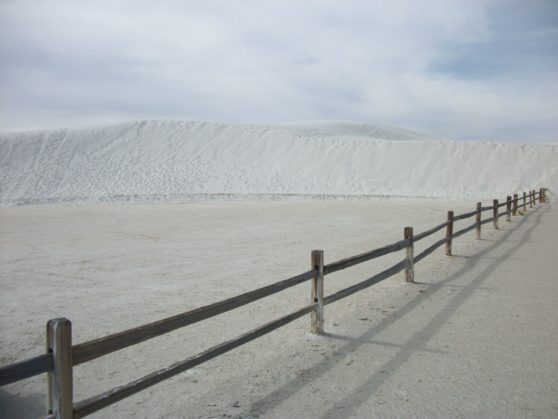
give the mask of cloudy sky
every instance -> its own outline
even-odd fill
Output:
[[[87,125],[139,119],[170,119],[205,120],[238,123],[274,123],[300,120],[341,119],[413,129],[440,137],[483,140],[558,141],[558,0],[369,0],[244,0],[154,1],[0,0],[0,127],[1,131]]]

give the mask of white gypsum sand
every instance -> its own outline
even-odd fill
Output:
[[[139,121],[110,126],[82,129],[65,129],[0,135],[0,205],[81,202],[176,201],[208,199],[269,198],[283,199],[298,195],[321,197],[381,197],[386,196],[442,198],[491,198],[540,186],[555,190],[558,185],[558,145],[465,142],[430,139],[425,135],[394,128],[343,122],[328,123],[322,122],[276,125],[232,125],[203,122],[168,121]]]
[[[525,217],[515,217],[510,225],[501,220],[503,231],[494,231],[490,225],[483,226],[483,241],[474,241],[474,231],[454,241],[455,258],[444,257],[442,248],[415,266],[417,284],[405,284],[401,273],[372,288],[326,307],[326,337],[309,335],[309,318],[304,318],[229,353],[102,410],[92,417],[377,417],[413,415],[423,417],[549,417],[555,415],[558,366],[555,301],[558,294],[553,246],[558,228],[558,214],[554,206],[544,206]],[[42,353],[44,345],[44,325],[49,318],[64,316],[72,319],[76,343],[168,316],[262,286],[307,270],[312,248],[325,250],[326,263],[399,240],[406,225],[415,226],[415,233],[443,221],[449,208],[462,213],[475,207],[472,201],[412,200],[361,201],[235,202],[140,205],[35,206],[0,208],[2,365]],[[217,317],[79,366],[74,370],[76,401],[157,370],[307,304],[311,286],[305,284]],[[45,377],[37,377],[0,388],[0,406],[5,417],[34,417],[45,412]],[[403,258],[403,251],[326,277],[326,294],[368,277]],[[417,253],[432,241],[417,242]]]
[[[551,199],[556,191],[558,146],[444,141],[401,129],[344,122],[311,122],[270,126],[170,121],[142,121],[95,128],[0,134],[0,246],[1,366],[43,353],[45,321],[61,316],[72,320],[75,344],[117,332],[249,291],[308,270],[311,249],[324,249],[326,263],[401,240],[404,226],[413,226],[416,233],[445,221],[447,209],[459,213],[473,210],[478,199],[489,205],[492,199],[545,186]],[[416,284],[405,284],[402,273],[372,288],[326,307],[326,337],[309,335],[309,318],[300,319],[277,331],[98,412],[94,417],[308,417],[463,416],[528,417],[556,415],[556,379],[556,286],[553,253],[557,224],[555,207],[546,206],[525,217],[517,217],[500,232],[485,224],[482,241],[474,241],[474,231],[454,241],[455,257],[447,258],[442,248],[416,265]],[[74,368],[76,401],[129,382],[288,313],[308,303],[311,288],[309,282],[225,314]],[[0,417],[34,417],[44,415],[46,384],[43,375],[0,388]],[[362,280],[402,260],[402,251],[326,277],[326,295]],[[443,235],[443,231],[417,244],[416,254]],[[469,224],[473,219],[457,223],[456,229]]]

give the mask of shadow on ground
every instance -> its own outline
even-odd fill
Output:
[[[289,381],[279,388],[252,404],[248,411],[238,417],[252,417],[263,414],[277,406],[298,392],[311,381],[315,381],[337,365],[358,348],[366,344],[376,343],[381,345],[385,343],[373,341],[373,337],[419,306],[428,297],[459,279],[474,268],[481,259],[492,259],[489,265],[475,276],[467,285],[454,286],[459,290],[431,320],[421,329],[416,331],[406,343],[398,346],[399,350],[392,359],[376,369],[377,371],[345,397],[334,403],[322,417],[348,417],[383,385],[390,376],[385,371],[393,372],[397,370],[417,351],[433,351],[424,347],[426,344],[458,309],[483,283],[500,265],[523,245],[529,242],[533,230],[539,226],[541,217],[548,211],[550,207],[537,207],[526,216],[522,217],[515,227],[510,229],[500,229],[504,233],[495,241],[486,240],[490,245],[473,255],[464,258],[464,266],[448,277],[436,283],[422,283],[427,293],[421,293],[399,309],[391,313],[379,323],[358,337],[351,337],[329,334],[323,336],[329,339],[341,339],[348,342],[337,350],[333,356],[298,373],[308,378],[304,381],[295,379]],[[531,216],[536,214],[535,222],[523,232],[519,240],[509,240],[509,236]],[[500,256],[496,257],[486,255],[506,243],[516,243]]]
[[[21,419],[25,419],[42,417],[46,415],[46,402],[44,394],[34,393],[24,396],[20,396],[12,394],[3,390],[0,390],[0,418]]]

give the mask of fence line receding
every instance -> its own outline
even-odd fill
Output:
[[[193,367],[203,363],[279,328],[307,314],[311,314],[311,331],[316,334],[324,334],[324,306],[330,304],[376,284],[403,271],[406,282],[414,282],[414,266],[445,243],[445,253],[451,256],[453,239],[476,229],[476,238],[481,239],[481,225],[492,223],[497,230],[499,218],[505,216],[507,222],[511,221],[511,216],[522,215],[538,201],[543,204],[546,200],[546,188],[507,196],[505,201],[493,200],[492,206],[483,206],[479,201],[474,211],[456,215],[450,210],[446,221],[414,236],[412,227],[405,227],[403,239],[380,248],[324,265],[324,256],[321,250],[312,250],[310,270],[292,277],[252,291],[164,319],[72,346],[72,331],[71,322],[65,318],[49,320],[47,324],[47,353],[0,368],[0,386],[11,383],[47,372],[48,398],[48,418],[66,419],[84,417]],[[239,336],[217,345],[191,357],[131,382],[78,402],[73,401],[73,367],[111,353],[229,311],[306,282],[311,281],[311,293],[310,304]],[[405,257],[393,266],[358,283],[324,297],[324,276],[400,250],[405,250]],[[415,255],[414,244],[444,229],[445,236]],[[475,223],[454,232],[454,223],[475,216]],[[492,217],[482,220],[482,213],[492,210]],[[498,211],[505,206],[505,212]]]

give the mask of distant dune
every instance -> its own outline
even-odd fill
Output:
[[[173,201],[247,196],[252,198],[306,195],[316,197],[366,197],[381,196],[444,198],[493,197],[542,185],[554,189],[558,182],[558,145],[534,144],[462,142],[430,139],[425,135],[401,129],[339,121],[323,121],[273,125],[231,125],[216,123],[176,121],[139,121],[97,128],[38,131],[0,135],[0,204],[7,205],[66,202]]]

